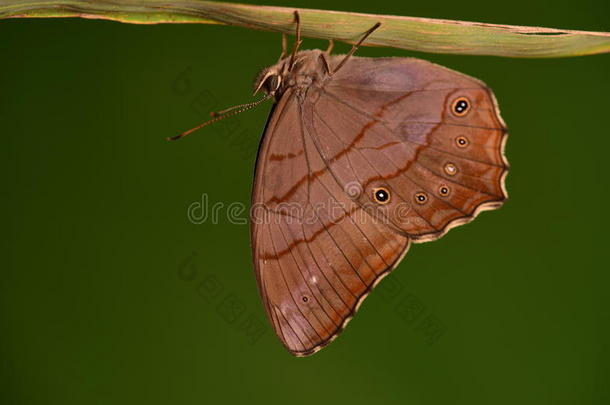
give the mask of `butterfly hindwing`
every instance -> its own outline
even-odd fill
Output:
[[[388,219],[397,231],[402,231],[414,240],[424,241],[439,238],[451,227],[470,221],[482,210],[498,207],[505,199],[504,178],[508,168],[503,152],[506,129],[499,115],[492,92],[480,81],[428,62],[410,58],[383,58],[377,59],[353,57],[348,63],[350,69],[342,70],[327,80],[323,86],[311,88],[304,103],[303,114],[307,131],[318,146],[325,161],[342,185],[357,184],[362,190],[360,200],[361,204],[374,204],[373,192],[380,187],[387,188],[392,198],[383,208],[389,215]],[[455,113],[456,101],[465,100],[467,107],[463,114]]]

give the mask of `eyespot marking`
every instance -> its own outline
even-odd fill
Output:
[[[450,176],[455,176],[453,175],[457,174],[458,169],[457,168],[453,163],[449,162],[444,166],[444,170],[446,174]]]
[[[450,193],[450,188],[444,185],[443,185],[441,186],[440,186],[438,191],[441,196],[445,197],[449,195]]]
[[[471,102],[465,97],[458,97],[458,98],[454,100],[451,106],[451,110],[452,114],[458,117],[462,117],[464,116],[470,111],[471,107]]]
[[[466,148],[469,144],[469,142],[467,138],[463,136],[458,136],[455,140],[457,147],[462,148]]]
[[[415,201],[419,204],[423,204],[427,202],[428,198],[428,196],[423,192],[419,192],[415,194]]]
[[[381,187],[373,189],[373,197],[374,201],[380,204],[387,204],[390,200],[391,198],[389,190],[383,187]]]

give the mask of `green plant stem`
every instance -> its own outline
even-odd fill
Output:
[[[127,23],[147,24],[166,23],[202,23],[231,25],[293,34],[294,30],[293,13],[297,9],[301,16],[303,37],[330,39],[353,43],[369,28],[379,21],[383,25],[369,37],[364,45],[391,47],[433,53],[446,53],[536,58],[577,56],[610,52],[610,33],[551,29],[547,28],[501,25],[458,21],[319,10],[264,6],[193,0],[175,1],[141,0],[89,1],[82,0],[62,1],[44,0],[40,1],[0,0],[0,18],[76,17],[112,20]]]

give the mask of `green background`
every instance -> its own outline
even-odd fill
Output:
[[[456,229],[437,242],[413,246],[403,263],[372,293],[346,331],[334,343],[310,358],[294,358],[285,351],[269,326],[257,292],[251,261],[248,225],[229,223],[226,207],[233,202],[249,203],[256,148],[271,104],[172,144],[162,140],[202,122],[208,111],[250,101],[252,81],[258,70],[277,61],[279,34],[211,25],[172,25],[142,26],[78,19],[0,21],[1,53],[0,98],[3,226],[5,236],[0,284],[0,404],[191,404],[237,402],[278,404],[351,403],[460,404],[609,404],[607,214],[610,137],[609,129],[610,55],[542,60],[419,54],[384,48],[360,48],[359,56],[419,56],[482,79],[494,89],[510,133],[506,154],[512,167],[506,183],[511,198],[501,210],[483,214],[471,224]],[[610,31],[608,1],[456,1],[392,2],[305,0],[270,4],[588,30]],[[229,297],[238,302],[246,316],[264,323],[265,335],[255,341],[224,315],[221,302]],[[187,220],[187,208],[207,195],[209,205],[223,203],[218,220],[195,224]],[[404,319],[401,306],[407,298],[424,311],[418,320]],[[433,342],[420,323],[431,315],[444,333]],[[325,41],[305,40],[304,48],[326,47]],[[216,295],[207,292],[205,281],[214,281]]]

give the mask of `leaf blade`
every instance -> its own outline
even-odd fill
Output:
[[[292,34],[294,32],[293,13],[297,9],[301,15],[303,37],[337,40],[353,44],[369,28],[378,21],[383,25],[366,40],[365,46],[382,46],[426,52],[500,56],[507,57],[540,58],[578,56],[610,52],[610,33],[554,29],[550,28],[517,26],[434,19],[280,7],[251,5],[193,0],[178,1],[140,0],[90,1],[80,0],[64,1],[44,0],[40,1],[20,0],[0,0],[0,19],[17,18],[73,17],[103,19],[135,24],[188,23],[223,24]]]

